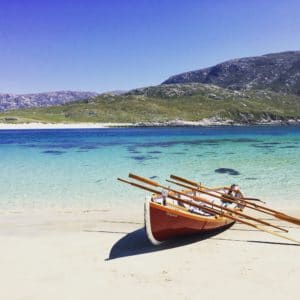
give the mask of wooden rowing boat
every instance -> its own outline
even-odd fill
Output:
[[[212,233],[223,229],[227,229],[235,223],[235,221],[229,219],[218,215],[210,215],[200,210],[195,210],[192,212],[188,208],[173,204],[167,198],[166,205],[164,205],[156,200],[158,196],[155,196],[145,201],[145,212],[144,216],[146,233],[148,238],[152,244],[157,245],[163,242],[175,238],[198,234],[199,235],[206,233]]]
[[[169,182],[187,189],[187,190],[180,191],[147,178],[130,173],[128,177],[143,183],[142,184],[118,178],[119,181],[152,193],[151,199],[147,200],[145,204],[145,224],[147,236],[152,243],[156,245],[160,243],[176,237],[219,231],[230,227],[237,221],[242,224],[272,235],[278,237],[300,244],[298,240],[269,229],[271,227],[281,231],[287,233],[287,229],[250,215],[243,212],[244,207],[264,214],[270,215],[278,220],[300,225],[300,219],[271,208],[254,203],[256,201],[264,203],[261,199],[244,197],[236,184],[229,187],[217,188],[208,188],[194,181],[174,175],[169,176],[172,180],[166,180]],[[152,187],[163,189],[162,192]]]

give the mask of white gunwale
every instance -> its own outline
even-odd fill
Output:
[[[151,225],[150,210],[150,201],[152,201],[148,198],[146,198],[144,206],[144,211],[145,227],[147,236],[150,241],[153,245],[158,245],[163,243],[155,239],[152,233]]]

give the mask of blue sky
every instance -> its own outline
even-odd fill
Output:
[[[60,1],[24,0],[0,0],[0,92],[23,93],[60,90],[79,90],[94,91],[125,90],[138,87],[158,84],[172,75],[182,72],[206,67],[231,58],[250,56],[289,50],[300,50],[300,1],[275,1],[250,1],[152,0],[71,0]]]

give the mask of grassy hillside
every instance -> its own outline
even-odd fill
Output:
[[[163,85],[133,90],[125,94],[119,95],[104,94],[90,100],[74,102],[59,106],[21,110],[9,111],[0,114],[0,122],[12,123],[35,122],[50,122],[54,123],[61,122],[161,122],[176,120],[197,121],[205,118],[218,117],[225,119],[230,119],[239,122],[255,122],[266,118],[286,120],[289,119],[300,119],[300,97],[295,95],[289,95],[260,90],[236,91],[225,89],[216,86],[194,83],[196,84],[177,84]]]

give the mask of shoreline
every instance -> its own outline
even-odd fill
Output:
[[[188,121],[180,120],[161,122],[149,122],[127,123],[91,123],[87,122],[73,123],[44,123],[40,122],[26,123],[0,123],[0,130],[23,130],[59,129],[93,129],[116,128],[136,128],[159,127],[201,127],[242,126],[295,126],[300,125],[300,120],[290,120],[284,121],[278,120],[274,121],[266,120],[259,122],[250,122],[240,123],[230,120],[208,119],[204,119],[200,121]]]

